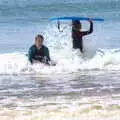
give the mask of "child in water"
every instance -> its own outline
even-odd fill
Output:
[[[72,23],[72,32],[73,46],[74,49],[80,49],[81,53],[83,53],[83,36],[87,35],[93,32],[93,24],[92,20],[88,19],[90,20],[88,20],[90,24],[90,29],[87,31],[81,31],[82,25],[79,20],[73,20]]]

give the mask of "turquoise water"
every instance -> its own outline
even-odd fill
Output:
[[[120,29],[120,21],[119,23],[120,15],[120,0],[90,0],[86,1],[80,0],[60,0],[62,1],[54,0],[16,0],[0,0],[0,27],[1,25],[0,34],[0,119],[5,120],[74,120],[120,120],[120,80],[119,82],[120,74],[120,37],[119,33]],[[60,33],[57,28],[56,22],[51,22],[49,18],[58,16],[73,16],[96,17],[104,18],[105,22],[94,22],[94,33],[84,38],[85,53],[83,57],[77,50],[72,50],[71,29],[70,22],[61,22],[61,27],[64,31]],[[45,44],[49,47],[52,60],[58,64],[54,67],[50,67],[40,64],[30,65],[26,56],[28,49],[34,42],[34,38],[37,33],[43,34],[45,39]],[[90,27],[86,20],[83,24],[83,29],[86,30]],[[66,29],[62,28],[66,27]]]
[[[98,41],[100,45],[99,46],[99,47],[103,47],[103,46],[107,47],[111,47],[115,48],[120,46],[118,44],[119,42],[119,29],[119,25],[120,11],[119,7],[120,3],[120,1],[115,0],[105,0],[99,1],[101,0],[93,1],[95,0],[84,1],[84,2],[80,0],[79,2],[78,0],[72,1],[56,1],[58,0],[50,1],[37,1],[29,0],[31,1],[25,0],[21,0],[13,1],[15,0],[7,1],[1,0],[0,5],[0,21],[1,31],[0,29],[1,37],[0,44],[2,47],[0,47],[0,51],[3,52],[9,52],[9,50],[13,52],[20,51],[26,51],[28,48],[32,43],[35,35],[43,31],[46,31],[46,27],[52,23],[48,19],[55,16],[82,16],[97,17],[101,17],[105,19],[105,23],[100,24],[95,23],[94,29],[95,29],[94,33],[96,34],[97,31],[100,32],[102,31],[101,35],[99,35],[98,39],[95,41]],[[48,37],[46,41],[50,39]],[[97,29],[98,26],[102,26],[98,28]],[[3,48],[3,46],[7,46],[5,47]],[[11,48],[12,46],[12,50],[10,50]],[[114,34],[109,34],[112,33]]]

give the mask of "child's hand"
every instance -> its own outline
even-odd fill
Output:
[[[37,64],[35,63],[39,63],[41,62],[37,60],[33,60],[33,63]]]

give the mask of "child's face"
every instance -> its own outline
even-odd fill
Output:
[[[37,38],[35,43],[37,47],[39,47],[43,45],[43,39],[40,37]]]

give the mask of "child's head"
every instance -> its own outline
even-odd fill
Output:
[[[38,34],[35,38],[35,43],[37,47],[39,47],[43,45],[43,43],[44,39],[42,35]]]
[[[73,20],[72,23],[72,27],[77,30],[81,30],[82,25],[81,24],[79,20]]]

